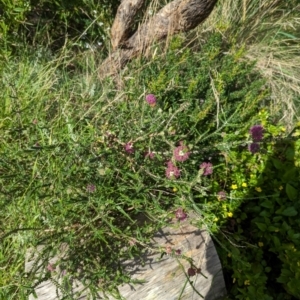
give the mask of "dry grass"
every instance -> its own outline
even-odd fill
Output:
[[[211,15],[202,26],[198,27],[198,35],[206,35],[215,30],[222,32],[224,39],[232,42],[238,47],[245,47],[246,54],[246,58],[252,60],[257,61],[257,68],[266,79],[269,86],[272,92],[272,100],[271,113],[279,117],[283,123],[292,128],[295,120],[299,120],[300,109],[296,99],[300,97],[300,17],[300,0],[291,1],[273,0],[264,1],[260,0],[223,0],[215,9]]]

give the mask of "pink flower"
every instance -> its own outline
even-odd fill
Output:
[[[150,157],[148,158],[153,159],[155,155],[156,154],[150,151],[148,151],[147,153],[146,151],[145,158]]]
[[[129,245],[132,246],[136,245],[137,241],[135,238],[131,238],[129,241]]]
[[[96,186],[92,184],[88,184],[87,187],[87,192],[92,193],[94,193],[96,189]]]
[[[126,152],[130,154],[134,153],[133,143],[129,142],[125,144],[124,148]]]
[[[183,142],[180,142],[180,146],[176,147],[174,150],[173,155],[174,153],[175,160],[182,162],[183,162],[189,158],[190,153],[185,145],[183,145]]]
[[[201,169],[205,170],[203,171],[203,175],[208,176],[206,175],[211,175],[213,172],[213,165],[210,163],[203,162],[200,166],[200,170]]]
[[[47,267],[47,271],[52,272],[54,272],[56,268],[57,267],[53,264],[49,263]]]
[[[180,175],[180,170],[170,161],[168,161],[167,166],[166,173],[166,177],[170,179],[178,178]]]
[[[155,95],[151,94],[148,94],[146,97],[146,102],[151,106],[155,106],[156,104],[157,99],[156,99]]]
[[[219,201],[226,200],[226,192],[225,191],[221,191],[217,193],[217,197]]]
[[[172,253],[172,247],[170,246],[166,246],[165,251],[167,255],[168,253],[168,255]]]
[[[176,218],[180,221],[184,221],[187,217],[187,213],[181,208],[178,208],[175,213]]]

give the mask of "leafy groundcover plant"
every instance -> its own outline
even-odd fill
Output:
[[[83,282],[94,298],[100,290],[118,296],[117,285],[131,280],[120,262],[142,254],[155,231],[167,224],[170,218],[186,219],[189,211],[194,211],[199,217],[196,225],[212,233],[223,247],[220,251],[225,270],[233,272],[235,280],[232,295],[246,297],[272,295],[267,286],[268,258],[266,253],[272,252],[282,267],[276,266],[276,271],[270,281],[279,280],[290,294],[297,294],[297,285],[289,281],[290,275],[296,275],[297,233],[297,220],[289,220],[297,211],[299,203],[296,196],[298,169],[291,175],[283,176],[297,155],[296,143],[290,138],[290,147],[281,139],[284,135],[272,122],[263,108],[269,103],[269,92],[260,76],[254,70],[254,64],[241,60],[244,51],[224,42],[220,34],[214,33],[203,46],[199,41],[193,46],[180,36],[172,40],[166,53],[158,47],[151,61],[141,59],[133,62],[123,74],[122,91],[116,90],[112,82],[100,82],[95,74],[95,66],[92,56],[76,62],[77,68],[71,73],[66,71],[73,62],[66,55],[49,63],[29,58],[17,63],[11,58],[2,64],[1,98],[0,193],[1,219],[6,223],[1,235],[1,255],[10,275],[1,290],[2,296],[30,294],[36,285],[59,272],[64,278],[76,278]],[[26,249],[44,245],[31,272],[24,274],[23,263]],[[62,245],[67,245],[65,255],[55,264],[51,264],[50,259],[59,252]],[[54,282],[66,297],[71,297],[66,287]],[[231,228],[217,234],[229,218]],[[292,243],[295,248],[281,248]],[[281,200],[287,194],[288,203]],[[37,279],[38,268],[43,270]],[[140,222],[147,217],[150,222]]]
[[[218,250],[230,289],[229,294],[240,299],[253,299],[258,297],[262,299],[298,299],[300,295],[299,284],[299,223],[298,216],[300,207],[299,196],[299,158],[300,152],[299,133],[299,126],[295,128],[289,136],[285,137],[284,127],[270,125],[266,112],[261,112],[261,121],[264,125],[264,136],[258,144],[260,149],[249,159],[250,153],[236,153],[231,162],[234,166],[239,161],[238,169],[235,166],[235,175],[229,198],[223,201],[237,201],[241,204],[230,217],[229,221],[221,227],[220,231],[215,237],[220,244]]]
[[[75,50],[82,50],[92,48],[107,54],[108,50],[106,43],[110,27],[120,1],[116,0],[84,1],[80,0],[74,1],[61,1],[59,2],[51,0],[19,0],[15,1],[9,0],[0,2],[1,20],[0,19],[1,37],[0,45],[2,50],[16,54],[18,50],[26,45],[36,49],[47,48],[54,52],[66,46]]]

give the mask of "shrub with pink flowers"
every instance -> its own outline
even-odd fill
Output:
[[[131,278],[120,262],[140,256],[150,243],[154,233],[164,226],[170,225],[170,220],[178,226],[191,222],[200,228],[205,227],[222,245],[218,249],[224,271],[230,279],[230,291],[235,299],[277,299],[272,284],[277,283],[278,299],[285,299],[284,293],[298,297],[300,285],[296,281],[300,276],[298,263],[300,259],[299,212],[300,125],[291,129],[275,122],[281,118],[269,115],[270,89],[256,69],[243,55],[243,49],[238,49],[217,32],[210,34],[205,44],[200,40],[192,44],[180,36],[170,40],[169,50],[157,47],[156,56],[150,61],[143,58],[134,61],[118,75],[118,85],[110,78],[103,82],[87,66],[84,77],[70,62],[62,68],[57,68],[58,59],[40,69],[48,76],[42,80],[37,76],[38,58],[28,59],[11,69],[2,63],[1,99],[0,190],[1,218],[6,224],[2,227],[0,253],[6,268],[19,256],[24,247],[44,246],[35,259],[32,270],[23,278],[17,274],[23,274],[23,261],[13,268],[13,286],[24,290],[34,285],[37,271],[43,270],[39,280],[48,280],[50,276],[64,272],[64,278],[81,280],[96,295],[99,289],[118,295],[117,287],[124,282],[131,283]],[[172,259],[185,258],[185,252],[180,249],[167,248],[163,250]],[[202,271],[191,262],[185,273],[189,281]],[[67,245],[65,256],[58,259],[54,266],[49,263],[63,245]],[[5,258],[13,250],[15,257]],[[66,69],[73,69],[72,74],[68,75]],[[69,296],[61,285],[65,298]],[[18,244],[17,250],[10,246]]]

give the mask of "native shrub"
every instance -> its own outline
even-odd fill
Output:
[[[229,218],[234,237],[239,242],[244,231],[235,215],[241,212],[241,222],[248,218],[238,209],[252,200],[248,211],[251,218],[247,225],[261,238],[268,223],[266,216],[255,215],[263,194],[268,190],[264,185],[271,184],[263,175],[268,169],[269,156],[274,155],[276,147],[272,143],[275,137],[280,141],[282,137],[272,119],[266,119],[269,90],[254,69],[254,64],[243,59],[243,49],[238,50],[223,41],[220,34],[214,33],[204,45],[199,42],[190,47],[181,35],[170,41],[170,47],[165,51],[158,45],[152,60],[140,59],[131,63],[123,73],[123,89],[119,92],[111,81],[99,82],[91,56],[84,57],[85,73],[79,68],[68,74],[64,59],[60,65],[55,61],[46,64],[40,57],[29,57],[17,64],[12,61],[2,66],[0,108],[2,139],[0,146],[0,170],[4,170],[0,178],[0,200],[2,219],[6,219],[5,230],[1,238],[7,242],[13,240],[20,245],[33,246],[44,245],[32,271],[22,277],[22,287],[30,293],[35,283],[37,269],[44,269],[37,282],[47,280],[54,272],[60,272],[62,276],[80,279],[95,296],[99,290],[118,295],[117,285],[132,280],[120,262],[142,254],[153,233],[173,218],[180,222],[188,219],[190,210],[196,214],[195,225],[206,228],[219,239],[232,258],[238,258],[232,264],[237,267],[233,271],[238,285],[235,290],[241,296],[255,287],[256,296],[266,292],[267,270],[252,276],[252,266],[247,256],[238,257],[241,252],[238,247],[231,247],[216,234]],[[286,275],[297,273],[289,262],[296,262],[295,256],[281,254],[282,273],[278,279],[290,293],[298,293],[294,282],[287,282]],[[289,184],[288,193],[295,203],[285,207],[280,202],[274,211],[285,218],[297,213],[298,205],[294,199],[295,179],[281,183]],[[254,240],[260,243],[253,255],[257,261],[262,261],[264,245],[269,245],[267,239]],[[65,255],[54,265],[50,260],[65,245]],[[297,238],[294,225],[286,228],[281,234],[290,233],[294,243]],[[247,147],[256,142],[260,147],[253,152]],[[56,283],[67,298],[68,290]],[[285,155],[293,156],[294,152],[285,148]],[[276,169],[269,167],[272,176]],[[242,284],[248,287],[239,291]]]

